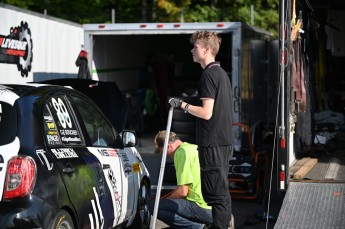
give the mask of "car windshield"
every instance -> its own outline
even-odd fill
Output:
[[[15,139],[17,131],[17,114],[15,108],[11,105],[7,103],[1,101],[0,104],[0,145],[5,145],[10,143]]]

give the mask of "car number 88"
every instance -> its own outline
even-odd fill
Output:
[[[52,98],[52,100],[53,106],[55,110],[60,123],[63,128],[64,128],[68,127],[66,126],[67,124],[69,128],[72,128],[72,124],[70,116],[65,105],[61,99],[59,97],[57,100],[54,98]]]

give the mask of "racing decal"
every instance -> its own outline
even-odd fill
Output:
[[[45,126],[44,126],[46,133],[47,140],[49,145],[61,145],[61,142],[60,137],[56,128],[56,126],[52,116],[50,115],[45,115],[44,118],[45,122]]]
[[[47,121],[46,123],[49,130],[56,130],[55,125],[56,124],[52,121]]]
[[[66,158],[75,158],[79,157],[76,152],[75,152],[73,148],[61,148],[59,149],[51,149],[52,153],[53,152],[57,159]]]
[[[140,164],[139,163],[135,163],[131,166],[133,167],[133,171],[136,173],[140,172],[141,170]]]
[[[108,157],[118,157],[117,150],[113,149],[97,149],[100,154],[100,155]]]
[[[121,202],[122,198],[119,192],[117,185],[116,178],[112,169],[110,168],[109,167],[108,173],[109,174],[107,174],[112,188],[113,194],[113,199],[115,203],[114,206],[116,213],[114,217],[115,217],[115,221],[117,225],[120,218],[122,206]]]
[[[50,145],[54,145],[61,144],[60,138],[58,135],[50,134],[49,134],[45,137],[47,137],[47,140]]]
[[[51,113],[52,117],[45,116],[46,120],[46,133],[49,144],[53,145],[60,144],[82,144],[82,140],[78,131],[77,126],[74,122],[72,116],[67,108],[67,107],[62,99],[58,97],[54,98],[54,96],[49,103],[49,107],[53,110]],[[56,132],[53,131],[58,131]]]
[[[123,162],[118,149],[104,148],[88,147],[89,151],[98,158],[102,165],[104,174],[106,179],[105,180],[110,191],[111,195],[113,210],[114,220],[113,225],[117,225],[122,222],[127,212],[126,208],[127,204],[127,198],[122,197],[126,196],[128,191],[126,190],[128,186],[128,179],[125,179],[126,176],[123,169]]]
[[[132,172],[132,167],[130,163],[125,163],[124,166],[124,171],[126,175],[127,175]]]
[[[89,216],[90,221],[91,225],[91,228],[99,229],[103,229],[104,224],[104,220],[103,213],[101,208],[100,203],[98,196],[98,194],[95,187],[93,187],[93,190],[95,195],[95,199],[92,199],[91,202],[93,210],[93,214],[90,213]]]
[[[57,100],[54,98],[51,99],[54,109],[55,107],[56,114],[59,120],[59,122],[63,128],[66,128],[67,126],[70,128],[72,128],[72,124],[70,116],[66,107],[64,103],[61,98],[58,98]]]
[[[18,69],[21,73],[21,77],[27,77],[29,72],[31,71],[31,66],[33,58],[33,54],[32,50],[33,48],[33,44],[31,36],[31,32],[27,22],[22,21],[20,26],[10,28],[10,34],[6,36],[7,35],[0,35],[0,63],[16,64]]]
[[[44,164],[49,171],[52,170],[53,166],[53,163],[50,163],[47,157],[46,156],[46,151],[43,150],[43,149],[40,149],[36,150],[36,153],[42,164],[43,166]]]
[[[121,155],[120,156],[122,160],[122,161],[126,162],[129,161],[128,156],[126,152],[121,152],[117,154]]]

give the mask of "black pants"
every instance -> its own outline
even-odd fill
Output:
[[[213,224],[211,228],[227,229],[229,227],[229,223],[231,215],[231,199],[229,191],[228,173],[229,169],[229,161],[232,156],[232,150],[231,146],[218,146],[214,147],[200,147],[198,148],[201,171],[201,183],[202,193],[205,200],[208,205],[212,206],[212,210]]]

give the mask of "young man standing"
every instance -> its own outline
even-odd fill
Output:
[[[173,228],[183,228],[198,229],[207,228],[207,225],[212,224],[212,212],[211,208],[204,200],[201,192],[200,175],[200,168],[197,147],[196,145],[181,141],[175,133],[170,132],[168,145],[167,146],[167,155],[173,159],[176,172],[177,184],[177,188],[170,193],[166,198],[160,200],[157,217],[168,225]],[[156,148],[155,153],[159,153],[163,151],[164,142],[165,142],[166,131],[160,131],[156,136],[154,140]],[[150,202],[149,209],[153,214],[154,203]]]
[[[196,126],[196,141],[198,149],[201,171],[202,192],[205,200],[212,208],[213,223],[211,228],[219,228],[224,229],[233,227],[230,221],[232,215],[231,208],[231,199],[229,191],[228,175],[229,161],[232,156],[232,93],[230,80],[228,75],[220,65],[220,63],[215,61],[215,57],[219,50],[221,39],[217,33],[208,31],[198,31],[193,34],[190,40],[193,46],[191,51],[194,62],[199,63],[203,69],[198,86],[198,93],[200,100],[197,106],[191,105],[186,103],[181,100],[173,98],[169,100],[170,105],[176,108],[182,108],[187,112],[197,117]]]

